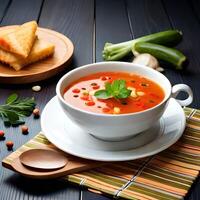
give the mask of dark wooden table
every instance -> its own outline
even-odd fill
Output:
[[[0,103],[3,103],[9,93],[16,92],[24,96],[35,96],[38,104],[41,110],[45,105],[55,94],[55,87],[58,80],[63,74],[73,68],[89,63],[102,61],[101,52],[106,41],[114,43],[129,40],[136,37],[147,34],[172,28],[176,28],[182,30],[184,34],[183,40],[178,47],[187,55],[190,61],[187,71],[183,72],[178,72],[171,69],[166,69],[165,74],[173,84],[178,83],[186,83],[192,87],[194,94],[194,101],[191,106],[195,108],[200,108],[200,91],[199,93],[200,82],[200,1],[196,0],[181,1],[169,0],[77,0],[0,0],[0,20],[1,26],[21,23],[32,20],[37,20],[40,26],[56,30],[68,36],[73,42],[75,46],[75,50],[73,62],[71,66],[66,68],[65,72],[50,79],[39,83],[42,87],[42,91],[38,93],[33,93],[31,89],[32,85],[22,85],[18,86],[10,85],[0,85]],[[5,200],[32,199],[36,200],[51,199],[63,199],[76,200],[80,199],[87,200],[103,200],[110,199],[105,197],[92,193],[73,185],[59,181],[41,181],[26,179],[11,171],[1,167],[0,172],[0,199]],[[6,140],[13,140],[15,144],[14,150],[19,147],[40,131],[40,121],[29,117],[25,123],[30,127],[29,135],[22,135],[18,127],[5,128],[1,121],[0,128],[6,130]],[[185,199],[200,200],[200,181],[198,179]],[[5,142],[0,141],[0,155],[1,159],[9,154],[5,147]]]

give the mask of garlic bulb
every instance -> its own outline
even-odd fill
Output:
[[[155,69],[159,72],[163,72],[164,70],[164,68],[160,67],[159,67]]]
[[[133,61],[133,63],[138,64],[144,65],[156,70],[162,72],[160,71],[164,71],[164,69],[159,66],[159,62],[158,61],[155,57],[150,54],[146,53],[141,54],[137,55]],[[160,70],[157,70],[158,69]]]

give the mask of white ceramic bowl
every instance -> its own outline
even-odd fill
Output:
[[[105,140],[112,141],[117,141],[126,139],[135,135],[143,131],[148,129],[159,120],[166,108],[169,98],[174,97],[181,91],[188,93],[188,98],[184,100],[177,100],[182,106],[186,106],[190,104],[193,99],[193,95],[190,87],[184,84],[178,84],[172,87],[168,79],[162,74],[148,67],[125,62],[98,62],[100,63],[89,64],[75,69],[64,75],[59,81],[56,88],[57,97],[63,110],[70,119],[79,126],[87,132],[93,135],[98,138]],[[165,93],[165,97],[163,101],[159,104],[154,107],[141,112],[126,114],[113,115],[111,114],[102,114],[85,111],[75,107],[66,102],[63,97],[64,89],[71,83],[79,78],[93,73],[102,72],[108,71],[120,71],[134,73],[141,75],[148,78],[152,80],[158,84],[162,87]]]

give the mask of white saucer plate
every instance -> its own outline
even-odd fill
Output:
[[[122,161],[133,160],[153,155],[162,151],[170,146],[176,142],[181,136],[185,128],[186,121],[184,112],[181,106],[177,103],[175,99],[171,98],[167,108],[160,120],[148,130],[141,133],[131,138],[124,141],[115,142],[105,141],[96,138],[88,133],[85,132],[70,120],[64,113],[57,99],[57,97],[53,97],[47,104],[44,109],[41,116],[41,124],[42,130],[45,135],[50,142],[60,149],[65,152],[79,157],[93,160],[104,161]]]

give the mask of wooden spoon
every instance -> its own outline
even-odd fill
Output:
[[[11,163],[10,162],[11,169],[19,173],[24,176],[32,178],[41,179],[46,179],[57,178],[71,174],[75,173],[79,173],[85,170],[87,170],[102,166],[103,165],[108,163],[104,162],[101,162],[84,159],[76,157],[66,153],[63,153],[60,151],[53,150],[49,148],[42,148],[40,149],[36,149],[28,150],[20,155],[13,159]],[[47,154],[48,151],[48,156],[53,153],[53,156],[49,158],[48,159],[44,157],[41,160],[42,156],[42,155]],[[48,163],[52,167],[47,169],[47,167],[45,163],[44,165],[44,159],[46,163],[46,160],[47,159]],[[62,158],[61,161],[57,157]],[[43,162],[43,164],[42,165],[39,161]],[[56,162],[54,162],[55,160],[56,158]],[[48,161],[52,161],[51,163]],[[54,159],[51,158],[54,157]],[[39,152],[41,153],[36,153]]]
[[[58,169],[63,167],[68,163],[68,159],[61,153],[56,151],[44,149],[33,149],[31,150],[25,151],[25,152],[21,154],[19,158],[21,163],[26,166],[38,169],[51,170],[53,170]]]

